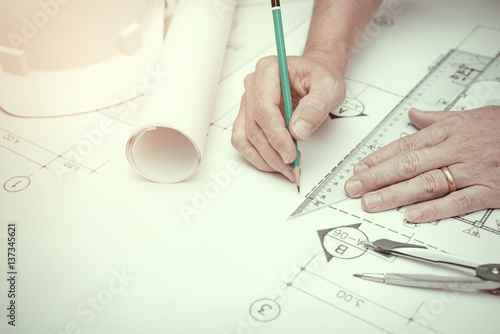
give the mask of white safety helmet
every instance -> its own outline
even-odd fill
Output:
[[[76,114],[105,108],[145,93],[141,86],[151,79],[163,41],[165,0],[18,0],[12,1],[0,0],[0,108],[10,114],[17,116],[42,117]]]

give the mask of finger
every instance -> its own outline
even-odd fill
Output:
[[[494,204],[492,200],[496,196],[494,191],[490,188],[483,186],[471,186],[452,193],[442,198],[413,205],[406,209],[405,213],[405,217],[408,221],[416,223],[430,222],[437,220],[462,215],[472,212],[489,208],[495,208]]]
[[[453,151],[447,147],[448,145],[443,144],[437,146],[424,148],[414,151],[407,152],[382,162],[370,168],[356,174],[345,183],[345,190],[348,195],[353,198],[361,197],[365,193],[412,178],[418,175],[434,169],[455,164],[457,158],[455,154],[448,154]]]
[[[240,112],[235,122],[235,126],[241,131],[236,133],[233,146],[251,163],[259,169],[264,171],[273,172],[280,172],[291,181],[295,181],[295,179],[291,166],[283,162],[283,157],[276,152],[272,147],[263,131],[253,118],[248,116],[247,108],[248,102],[247,93],[245,93],[240,106]]]
[[[253,122],[252,125],[246,124],[246,132],[250,128],[251,134],[250,136],[247,132],[247,137],[252,138],[250,142],[253,146],[255,150],[262,159],[272,168],[272,171],[276,171],[281,173],[287,177],[291,181],[295,181],[295,177],[293,176],[293,172],[290,164],[285,164],[283,161],[283,157],[277,152],[272,147],[267,140],[267,137],[262,130],[257,124]]]
[[[265,58],[258,63],[253,83],[248,88],[250,94],[251,92],[252,100],[248,102],[251,109],[252,107],[252,116],[263,132],[264,133],[263,142],[257,141],[253,143],[267,161],[275,158],[275,151],[281,156],[283,164],[288,164],[295,160],[296,153],[292,138],[286,127],[285,121],[282,113],[279,107],[281,103],[281,88],[277,58]]]
[[[354,168],[354,174],[360,173],[371,167],[386,161],[402,154],[406,154],[416,150],[429,148],[440,144],[450,137],[449,127],[436,125],[437,126],[430,126],[410,135],[401,138],[385,146],[362,159]]]
[[[389,186],[374,192],[369,192],[362,197],[361,203],[364,210],[368,212],[378,212],[418,202],[424,201],[441,197],[449,193],[450,189],[446,178],[440,169],[437,169],[421,174],[410,180]],[[465,187],[471,185],[467,182],[462,182],[468,180],[466,175],[460,166],[454,165],[450,167],[450,171],[457,181],[457,187]]]
[[[231,141],[232,146],[246,158],[253,165],[260,170],[270,172],[274,170],[260,155],[253,145],[249,142],[246,135],[245,126],[245,95],[244,93],[241,100],[239,112],[233,124],[233,130],[232,134]]]
[[[345,87],[343,81],[336,80],[329,76],[324,76],[320,78],[312,74],[306,81],[302,83],[308,94],[300,100],[294,112],[290,121],[290,132],[296,140],[306,140],[318,128],[328,115],[328,113],[341,104],[345,97]]]
[[[410,120],[418,129],[422,129],[427,127],[431,125],[437,121],[447,117],[451,115],[452,113],[456,113],[456,111],[422,111],[415,108],[411,108],[408,113]]]
[[[276,172],[276,170],[265,161],[257,150],[247,138],[245,127],[245,94],[243,94],[240,105],[240,110],[233,124],[233,131],[231,139],[231,142],[234,148],[240,152],[245,158],[248,161],[260,170],[268,172]],[[293,182],[295,179],[293,172],[289,165],[282,173]]]

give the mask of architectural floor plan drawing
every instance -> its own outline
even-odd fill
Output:
[[[152,183],[138,176],[126,161],[125,146],[141,104],[141,98],[112,108],[74,116],[46,118],[17,118],[0,111],[0,275],[1,333],[205,333],[210,334],[349,333],[498,333],[499,297],[485,292],[467,292],[399,287],[362,280],[352,275],[362,273],[412,273],[457,276],[475,275],[471,271],[383,255],[364,248],[362,243],[383,238],[424,246],[432,250],[474,258],[489,263],[500,263],[500,210],[491,209],[424,224],[411,224],[404,219],[405,206],[373,215],[362,210],[359,200],[346,199],[342,183],[350,174],[350,160],[415,131],[406,114],[410,106],[431,110],[460,110],[488,104],[500,104],[500,26],[497,19],[500,6],[497,0],[385,1],[358,46],[346,74],[347,97],[339,109],[333,110],[311,138],[301,143],[301,194],[283,176],[257,171],[231,145],[232,124],[238,112],[245,76],[253,71],[259,58],[276,54],[270,5],[268,0],[247,0],[238,2],[202,163],[196,175],[184,182],[169,184]],[[289,55],[301,55],[308,32],[313,0],[281,0],[287,50]],[[163,80],[163,73],[145,72],[151,80]]]
[[[430,292],[420,289],[409,291],[403,287],[381,287],[372,282],[364,286],[346,274],[364,271],[370,266],[370,272],[404,271],[406,260],[382,255],[368,250],[362,246],[362,242],[385,238],[424,246],[430,249],[470,256],[475,253],[464,252],[464,244],[481,250],[477,254],[488,257],[487,244],[496,249],[500,239],[500,210],[489,209],[426,224],[414,224],[404,220],[404,207],[371,216],[364,212],[344,193],[344,183],[352,174],[352,168],[361,158],[395,140],[417,131],[406,115],[411,106],[423,110],[463,110],[496,104],[500,97],[500,48],[496,46],[477,54],[469,45],[479,46],[486,35],[500,41],[500,31],[486,27],[476,27],[458,47],[441,56],[435,63],[429,66],[429,71],[417,85],[402,99],[393,94],[347,80],[348,95],[342,106],[329,115],[332,120],[344,117],[363,117],[369,114],[370,97],[360,95],[371,88],[378,99],[385,95],[385,101],[391,102],[389,97],[399,99],[393,108],[340,163],[332,168],[311,190],[290,217],[290,222],[305,220],[309,223],[318,221],[329,222],[317,231],[316,248],[310,257],[298,262],[293,270],[283,277],[281,284],[272,297],[258,299],[251,304],[249,312],[252,318],[263,323],[272,332],[277,330],[267,322],[278,322],[293,323],[288,317],[297,317],[295,306],[300,303],[315,304],[323,315],[340,313],[358,324],[351,328],[341,327],[344,331],[353,333],[362,329],[371,333],[434,333],[467,332],[463,323],[454,320],[444,325],[442,313],[448,312],[467,317],[460,309],[466,309],[477,296],[452,291]],[[389,294],[404,294],[400,302],[391,303],[399,298],[378,299],[370,288],[384,290]],[[421,265],[414,273],[422,273],[426,270],[440,272],[438,267]],[[483,296],[492,307],[496,308],[494,297]],[[493,332],[495,327],[484,324],[483,331]],[[489,255],[493,260],[495,256],[491,250]],[[351,83],[358,91],[349,88]],[[291,306],[290,298],[297,304]],[[336,321],[332,318],[332,329]]]

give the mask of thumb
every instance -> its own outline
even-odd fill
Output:
[[[290,121],[289,129],[292,136],[297,140],[304,140],[310,137],[313,132],[318,128],[325,119],[330,111],[341,104],[345,96],[345,88],[339,89],[340,84],[332,82],[318,84],[315,88],[312,84],[309,93],[300,100]]]
[[[422,129],[427,127],[431,125],[437,121],[447,117],[454,111],[422,111],[412,107],[409,111],[409,116],[410,120],[418,129]]]

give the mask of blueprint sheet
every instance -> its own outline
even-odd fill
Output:
[[[422,225],[407,224],[403,219],[404,208],[377,214],[366,214],[355,199],[292,219],[288,218],[305,199],[297,194],[294,185],[279,175],[259,172],[251,166],[230,146],[231,127],[238,110],[245,75],[253,71],[258,58],[276,53],[269,1],[239,1],[219,86],[218,96],[200,170],[188,181],[176,184],[157,184],[141,178],[130,167],[125,156],[125,146],[139,103],[76,116],[53,118],[15,118],[0,112],[0,289],[0,333],[306,333],[498,333],[499,297],[488,294],[414,289],[366,282],[351,276],[361,272],[405,272],[465,275],[469,273],[402,259],[386,258],[358,247],[359,241],[386,238],[425,245],[429,248],[500,263],[500,213],[490,210]],[[360,140],[418,84],[452,48],[491,58],[496,57],[500,45],[498,16],[500,5],[499,1],[386,1],[364,37],[347,73],[348,98],[343,108],[349,112],[333,111],[314,137],[300,145],[302,170],[301,187],[305,193],[317,185],[323,176],[344,158]],[[310,0],[281,1],[288,54],[300,54],[306,39],[312,5]]]

